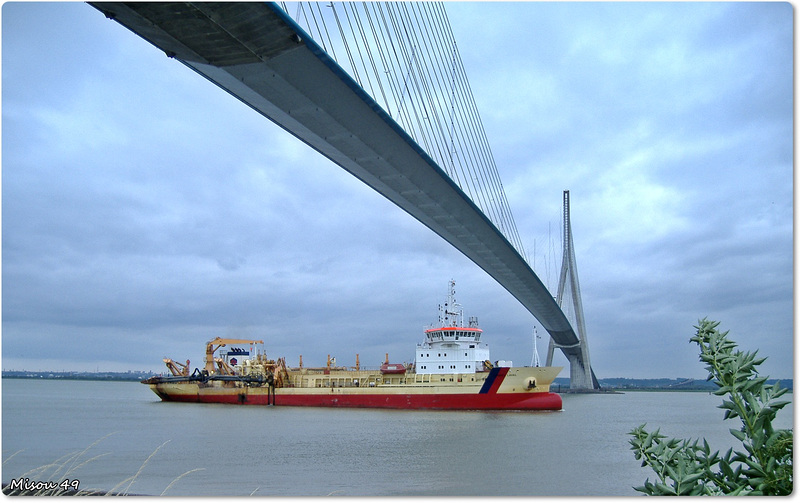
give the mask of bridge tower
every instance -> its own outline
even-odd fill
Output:
[[[565,313],[572,324],[579,339],[578,344],[569,345],[570,349],[579,346],[580,352],[564,352],[570,362],[570,389],[574,390],[593,389],[599,389],[599,384],[591,367],[580,290],[571,229],[570,216],[569,191],[565,190],[563,194],[563,255],[556,301]],[[555,348],[563,348],[567,346],[559,345],[551,338],[549,343],[546,362],[546,366],[551,366]],[[565,293],[567,298],[565,303]]]

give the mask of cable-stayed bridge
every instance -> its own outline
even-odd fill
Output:
[[[279,4],[269,3],[92,3],[96,8],[233,95],[388,198],[457,248],[494,278],[533,314],[570,362],[571,389],[587,389],[600,387],[589,363],[585,339],[579,337],[554,298],[528,264],[468,84],[443,6],[424,2],[381,3]],[[350,73],[332,55],[338,51],[339,60],[346,58]],[[306,26],[306,30],[288,14],[291,9]]]
[[[497,227],[523,257],[527,258],[512,215],[454,37],[451,31],[444,4],[431,2],[300,2],[293,4],[282,3],[283,7],[294,19],[402,128],[470,198]]]

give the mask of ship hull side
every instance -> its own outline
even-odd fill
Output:
[[[539,393],[469,394],[375,394],[353,395],[342,394],[336,395],[305,395],[301,394],[285,395],[276,395],[277,405],[309,406],[322,407],[336,407],[410,409],[453,410],[560,410],[562,406],[561,398],[557,393]]]
[[[470,392],[453,392],[456,390],[418,389],[405,389],[399,388],[377,392],[365,389],[271,389],[266,387],[254,388],[229,388],[201,387],[194,383],[173,383],[169,384],[150,384],[153,391],[164,401],[258,405],[369,408],[449,410],[561,410],[563,402],[559,394],[548,392],[530,392],[480,393],[477,389]]]

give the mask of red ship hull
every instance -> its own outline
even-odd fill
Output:
[[[261,405],[329,407],[408,409],[455,410],[561,410],[563,402],[559,394],[546,392],[541,393],[445,394],[364,394],[350,395],[344,394],[330,395],[308,394],[247,394],[243,393],[217,394],[159,394],[164,401]]]

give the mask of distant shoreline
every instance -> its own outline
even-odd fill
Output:
[[[26,371],[2,371],[2,379],[35,379],[58,380],[81,380],[104,381],[122,381],[137,382],[159,374],[149,371],[106,372],[63,372],[41,371]]]
[[[709,381],[700,379],[674,378],[642,379],[618,378],[610,378],[606,379],[599,379],[602,391],[713,391],[717,389],[716,385]],[[137,382],[160,374],[150,371],[102,372],[70,372],[24,371],[2,371],[2,379],[32,379],[65,380],[116,381],[125,382]],[[551,392],[569,392],[569,378],[557,378],[551,386]],[[786,388],[793,392],[793,379],[768,379],[766,384],[771,385],[780,380],[781,388]]]
[[[637,379],[625,378],[608,378],[606,379],[598,379],[602,390],[622,392],[629,391],[696,391],[711,392],[718,389],[717,385],[704,379],[680,378]],[[558,392],[566,392],[569,388],[569,378],[556,378],[551,386],[551,391]],[[793,379],[767,379],[766,384],[771,385],[779,381],[781,387],[793,391]]]

